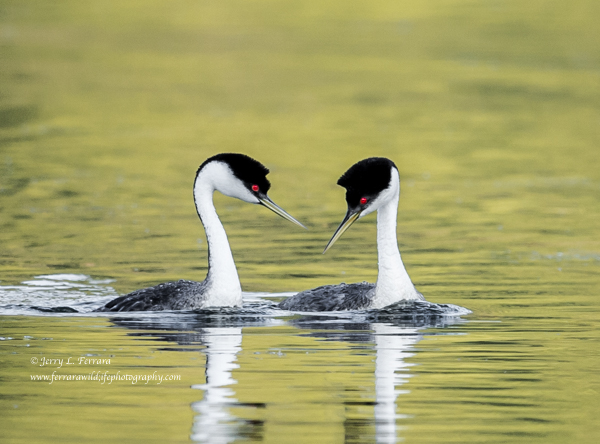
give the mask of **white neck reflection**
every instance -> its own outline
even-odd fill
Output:
[[[396,420],[405,416],[396,414],[396,400],[398,395],[408,392],[396,388],[405,384],[412,375],[406,371],[414,364],[408,363],[404,360],[414,355],[412,351],[414,346],[422,337],[416,328],[399,327],[385,324],[372,324],[375,337],[376,358],[375,377],[376,390],[375,421],[377,443],[394,443],[398,441]]]
[[[204,399],[192,404],[192,409],[199,414],[194,418],[191,439],[197,442],[208,442],[216,444],[225,444],[234,441],[238,436],[237,428],[233,425],[237,418],[229,413],[229,406],[238,402],[234,397],[236,392],[229,386],[237,384],[231,373],[240,366],[236,363],[238,353],[242,348],[242,327],[230,328],[206,328],[202,330],[206,335],[203,342],[206,346],[206,384],[192,386],[192,388],[204,390]]]
[[[191,437],[193,442],[224,444],[234,442],[243,435],[243,421],[229,412],[231,407],[239,405],[233,386],[237,384],[232,372],[240,367],[237,361],[237,355],[242,349],[242,327],[229,327],[227,328],[202,328],[202,342],[206,347],[206,384],[191,386],[204,392],[203,399],[192,404],[192,408],[197,414],[194,419]],[[374,417],[376,442],[385,444],[398,442],[401,438],[399,434],[401,427],[397,425],[397,420],[407,416],[397,413],[397,397],[409,391],[399,389],[413,376],[408,372],[414,364],[405,361],[414,355],[414,347],[422,338],[419,327],[401,327],[383,323],[372,323],[370,327],[373,333],[371,338],[376,352],[375,367],[375,398]]]

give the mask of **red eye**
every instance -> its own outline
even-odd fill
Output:
[[[360,204],[362,205],[366,204],[368,200],[366,199],[368,198],[362,197],[360,200]]]
[[[252,187],[251,187],[254,192],[258,192],[259,190],[259,186],[257,185],[252,185]]]

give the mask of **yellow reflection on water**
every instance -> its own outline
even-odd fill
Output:
[[[296,291],[324,284],[376,280],[375,216],[357,222],[325,256],[320,253],[345,213],[344,192],[334,182],[352,163],[369,156],[389,156],[400,168],[402,186],[398,223],[399,242],[409,274],[428,300],[466,306],[483,318],[513,318],[515,336],[530,337],[549,385],[557,394],[540,401],[555,434],[544,434],[537,417],[512,418],[535,429],[529,440],[564,442],[574,436],[584,443],[597,416],[589,400],[596,387],[580,382],[593,378],[594,360],[581,344],[595,337],[587,332],[598,318],[596,305],[600,258],[598,227],[600,179],[597,150],[600,139],[600,3],[592,0],[527,2],[507,1],[338,1],[104,2],[14,0],[0,4],[0,278],[5,286],[42,274],[66,272],[114,279],[118,293],[177,278],[202,280],[206,272],[206,242],[192,202],[191,187],[197,165],[216,152],[246,152],[271,168],[271,198],[309,227],[305,233],[265,210],[216,195],[216,204],[230,239],[244,291]],[[158,401],[145,412],[157,427],[134,432],[144,439],[158,429],[187,441],[193,397],[181,387],[164,395],[177,414],[165,416]],[[449,358],[441,353],[427,392],[410,406],[418,413],[420,403],[439,399]],[[67,418],[77,414],[77,404],[97,394],[69,389],[61,400]],[[545,336],[555,327],[554,319],[577,330],[561,345]],[[573,391],[586,398],[578,414],[559,417]],[[115,437],[128,428],[127,407],[117,407]],[[528,399],[535,382],[512,381],[508,386]],[[512,333],[504,327],[480,332],[479,341]],[[118,341],[121,336],[103,327],[95,341]],[[30,418],[17,412],[11,419],[20,431]],[[126,405],[126,394],[118,393],[106,405]],[[51,396],[37,387],[27,387],[27,396]],[[183,354],[169,355],[182,369],[188,364]],[[430,425],[420,417],[411,430],[426,430]],[[499,409],[490,419],[507,418],[512,410]],[[526,327],[532,318],[543,325],[531,333]],[[100,417],[114,420],[112,410],[101,408]],[[53,416],[38,425],[40,431],[59,418]],[[30,325],[34,337],[48,326]],[[65,336],[70,348],[76,339],[68,329]],[[503,353],[502,344],[494,343],[490,353]],[[478,378],[490,382],[478,365]],[[578,369],[575,379],[565,367]],[[460,399],[471,402],[465,388]],[[481,343],[467,343],[467,352]],[[11,367],[25,369],[10,358]]]

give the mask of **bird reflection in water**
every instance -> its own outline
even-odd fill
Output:
[[[191,440],[199,442],[209,442],[218,444],[231,442],[241,433],[235,417],[230,413],[228,407],[236,404],[235,392],[231,386],[238,384],[231,374],[233,370],[239,368],[237,362],[237,353],[242,350],[242,327],[230,327],[228,328],[208,328],[204,330],[206,351],[206,384],[193,385],[192,389],[204,390],[204,398],[192,404],[193,410],[199,414],[195,417],[192,429]]]
[[[182,346],[189,352],[189,345],[201,345],[206,358],[205,373],[205,383],[191,386],[204,392],[202,398],[191,404],[196,415],[192,424],[190,436],[193,442],[227,443],[242,439],[261,441],[267,439],[265,423],[269,415],[265,409],[264,420],[246,419],[239,416],[240,408],[267,409],[269,404],[265,402],[244,403],[237,400],[235,387],[237,382],[233,371],[243,372],[237,357],[243,349],[242,341],[244,328],[287,325],[298,329],[297,336],[317,338],[321,340],[364,345],[368,344],[375,352],[374,384],[375,388],[375,399],[365,400],[364,406],[373,406],[373,416],[370,420],[347,418],[343,421],[346,438],[373,435],[377,443],[392,443],[400,440],[398,420],[408,416],[397,412],[398,396],[408,391],[399,389],[411,378],[410,368],[413,364],[406,360],[414,355],[414,347],[422,338],[423,329],[430,327],[444,327],[461,321],[459,317],[410,318],[369,319],[365,317],[357,321],[356,316],[337,318],[333,316],[314,315],[283,319],[268,316],[260,317],[237,317],[214,312],[207,316],[196,314],[182,315],[178,314],[171,319],[167,316],[160,319],[139,317],[123,319],[111,319],[115,324],[131,329],[143,329],[144,331],[133,335],[152,336]],[[284,398],[293,401],[295,387],[284,387],[290,394]],[[269,372],[273,384],[277,384],[277,373]],[[293,421],[294,407],[286,406]],[[232,408],[236,408],[236,414],[232,414]],[[168,347],[170,351],[178,348]]]
[[[118,326],[136,330],[144,330],[130,335],[145,337],[149,336],[177,346],[161,347],[166,350],[188,352],[198,346],[198,351],[205,354],[205,384],[192,384],[192,388],[203,392],[202,399],[192,403],[192,410],[196,413],[190,435],[191,440],[195,442],[221,444],[229,443],[239,439],[248,439],[252,441],[263,441],[263,421],[249,420],[235,416],[230,412],[231,408],[265,408],[265,404],[257,403],[242,403],[237,400],[234,387],[237,383],[233,376],[232,372],[240,367],[237,361],[237,355],[242,349],[242,327],[264,327],[282,325],[282,321],[272,317],[253,316],[247,312],[241,317],[236,316],[233,311],[213,310],[204,310],[202,314],[161,313],[161,318],[140,316],[110,319]]]

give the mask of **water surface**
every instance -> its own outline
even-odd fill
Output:
[[[7,0],[0,4],[0,307],[0,436],[3,442],[206,442],[485,442],[596,443],[598,434],[600,239],[598,224],[600,213],[600,46],[598,1],[478,2],[455,0],[444,2],[197,2],[104,2]],[[334,182],[355,161],[374,155],[392,158],[400,170],[402,191],[398,220],[399,244],[410,276],[429,302],[467,307],[472,314],[439,318],[374,317],[363,314],[305,315],[274,311],[269,304],[295,292],[320,285],[376,279],[375,216],[358,221],[325,256],[320,253],[345,213],[344,191]],[[248,153],[270,167],[271,198],[310,228],[306,232],[263,209],[217,195],[214,200],[230,240],[248,306],[245,312],[93,315],[89,311],[119,294],[173,279],[203,280],[206,272],[206,241],[192,203],[191,188],[197,166],[210,155],[228,151]],[[176,375],[178,380],[33,381],[31,375]],[[57,360],[40,367],[41,358],[78,362],[58,369]],[[79,363],[79,358],[110,359],[110,363]]]

